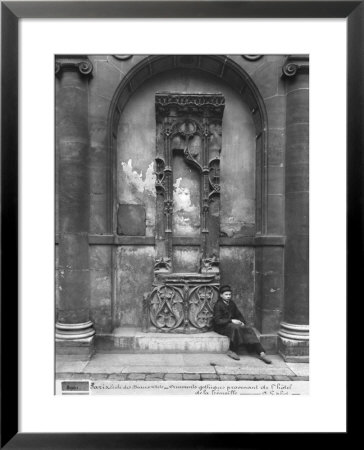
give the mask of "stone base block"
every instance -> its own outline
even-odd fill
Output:
[[[71,359],[76,356],[78,361],[84,361],[88,360],[92,357],[95,352],[95,338],[93,335],[92,337],[80,339],[71,340],[69,339],[65,340],[61,339],[56,339],[56,355],[66,355],[71,357]]]
[[[259,337],[261,343],[267,354],[276,354],[277,352],[277,335],[275,334],[261,334]]]
[[[305,363],[309,362],[309,340],[299,340],[289,339],[278,336],[278,352],[286,362],[300,362]]]
[[[229,347],[229,339],[214,332],[191,334],[179,334],[153,333],[143,332],[139,329],[131,328],[116,328],[112,334],[96,335],[96,350],[102,352],[116,352],[120,353],[125,352],[138,352],[142,353],[146,352],[155,353],[226,353]]]

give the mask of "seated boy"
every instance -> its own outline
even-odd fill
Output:
[[[230,346],[227,355],[233,359],[238,360],[240,359],[237,353],[240,346],[245,345],[248,351],[256,353],[262,361],[270,365],[272,361],[266,356],[265,351],[260,342],[254,330],[250,327],[246,326],[246,322],[243,316],[232,299],[232,291],[230,286],[225,285],[220,287],[220,296],[214,307],[214,331],[230,338]]]

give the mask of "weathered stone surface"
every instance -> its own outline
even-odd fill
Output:
[[[281,310],[262,309],[261,314],[261,332],[264,333],[274,333],[278,331],[280,327],[280,324],[282,320],[282,316],[283,314]]]
[[[292,164],[287,168],[286,177],[286,193],[288,194],[296,192],[304,192],[302,191],[308,192],[309,188],[309,170],[308,163],[301,163],[299,164]]]
[[[84,370],[87,364],[87,361],[69,361],[69,359],[62,356],[58,357],[57,355],[56,362],[56,372],[60,374],[61,373],[80,373],[84,372]]]
[[[106,194],[100,194],[90,193],[90,233],[95,234],[107,234],[109,230],[108,229],[108,214],[107,216],[108,208],[108,200]]]
[[[127,374],[117,373],[111,373],[113,374],[109,374],[107,379],[109,380],[113,380],[122,381],[126,380],[127,376]]]
[[[267,223],[268,233],[274,235],[284,235],[284,223],[283,219],[284,215],[284,197],[281,195],[269,195],[269,193],[267,197],[268,201],[267,214],[268,215],[267,219]]]
[[[140,373],[129,373],[127,377],[128,380],[145,380],[146,376],[146,374]]]
[[[71,361],[76,361],[80,363],[84,362],[88,362],[94,353],[95,349],[94,346],[93,337],[87,339],[71,340],[62,340],[56,339],[55,350],[56,348],[56,354],[60,356],[66,356]],[[69,372],[70,367],[67,367],[67,372]]]
[[[92,310],[91,313],[91,317],[94,323],[95,328],[97,332],[110,332],[112,329],[112,305],[111,277],[110,268],[105,268],[107,269],[90,270],[90,302]]]
[[[308,123],[293,123],[287,126],[286,149],[286,166],[288,167],[292,164],[309,163],[309,127]]]
[[[287,94],[287,126],[298,123],[309,123],[309,92],[306,88],[301,90],[294,91]]]
[[[167,381],[175,381],[182,380],[183,375],[180,373],[169,373],[165,374],[164,379]]]
[[[308,235],[309,219],[309,192],[292,192],[286,194],[286,225],[287,235]]]
[[[309,376],[309,364],[305,363],[287,363],[287,366],[298,376]]]
[[[227,352],[229,344],[228,338],[213,332],[189,335],[183,334],[176,334],[144,333],[135,329],[118,328],[113,334],[113,339],[109,344],[109,349],[118,348],[123,350],[135,352],[140,351],[167,353],[212,353]],[[184,362],[187,366],[192,364],[189,360]],[[103,340],[106,336],[102,336]],[[179,364],[182,365],[182,360]]]
[[[128,204],[118,204],[117,223],[117,232],[119,235],[136,236],[145,236],[146,232],[146,216],[145,209],[144,205]]]
[[[117,142],[116,180],[117,184],[116,202],[123,200],[132,203],[140,200],[146,210],[146,236],[154,236],[155,200],[151,166],[155,156],[155,122],[153,97],[157,90],[188,90],[192,86],[200,91],[223,92],[229,106],[224,117],[224,139],[221,156],[222,213],[221,218],[222,230],[233,237],[255,235],[255,202],[258,195],[255,191],[256,173],[255,131],[249,108],[240,101],[235,91],[210,75],[199,75],[196,71],[182,70],[172,71],[145,83],[130,99],[121,116]],[[122,76],[141,59],[143,55],[134,56],[126,61],[119,61],[111,56],[93,56],[95,73],[90,86],[88,99],[89,115],[89,130],[91,145],[87,147],[90,159],[90,203],[91,207],[90,222],[81,224],[86,230],[89,225],[92,234],[116,232],[116,223],[108,230],[108,212],[107,183],[112,169],[107,164],[109,150],[106,146],[106,121],[111,99]],[[282,298],[282,270],[268,264],[261,270],[265,275],[255,288],[255,266],[253,249],[224,248],[222,262],[222,280],[232,284],[236,292],[238,304],[253,323],[257,304],[263,311],[279,309]],[[120,258],[116,260],[114,323],[119,324],[139,325],[142,295],[150,289],[154,254],[131,245],[119,250]],[[285,99],[283,95],[267,100],[269,136],[268,161],[268,192],[272,194],[283,194],[283,184],[284,156]],[[250,73],[265,98],[273,93],[284,94],[284,84],[279,76],[283,55],[268,55],[255,62],[247,61],[239,55],[234,55],[233,59]],[[90,257],[90,266],[98,271],[105,271],[103,275],[92,274],[95,291],[91,296],[95,319],[98,324],[110,319],[111,306],[106,291],[111,289],[110,280],[104,283],[101,277],[111,275],[111,255],[109,250],[96,250]],[[289,122],[287,144],[287,163],[292,166],[297,163],[307,162],[308,126]],[[268,201],[268,234],[284,234],[283,219],[285,200],[271,197]],[[297,164],[291,171],[286,173],[286,192],[304,190],[307,179]],[[78,109],[77,96],[79,92],[80,82],[74,83],[68,75],[63,80],[63,89],[72,86],[72,91],[65,95],[64,105],[68,104],[82,120],[82,115]],[[58,112],[56,118],[66,137],[76,137],[77,125],[68,115],[61,121]],[[304,87],[305,80],[298,76],[287,84],[289,92]],[[82,223],[74,213],[65,197],[62,205],[78,226]],[[62,144],[64,149],[74,146],[70,139]],[[292,230],[296,231],[295,219],[292,211]],[[294,284],[288,282],[289,290],[294,289]],[[300,282],[297,288],[300,297],[301,287]],[[296,115],[301,120],[302,114],[298,111]],[[62,222],[63,229],[70,225]],[[129,158],[132,166],[129,171]]]
[[[200,380],[200,374],[196,373],[194,374],[183,374],[183,380]]]
[[[275,381],[290,381],[292,377],[287,376],[283,375],[277,375],[273,376],[273,378]]]
[[[302,89],[307,89],[308,91],[309,85],[309,77],[307,73],[302,72],[298,71],[295,76],[290,78],[286,80],[286,87],[287,93],[290,93],[297,90]]]
[[[236,377],[237,380],[251,380],[249,381],[255,380],[255,379],[254,375],[247,375],[237,374]]]
[[[274,274],[274,275],[269,274],[262,277],[262,294],[263,298],[261,303],[264,309],[272,309],[270,310],[278,309],[282,309],[284,297],[284,279],[283,274],[278,275]]]
[[[204,372],[207,373],[210,371],[210,373],[214,373],[214,369],[200,365],[201,366],[178,366],[176,365],[168,366],[160,364],[156,366],[146,366],[148,365],[140,366],[126,366],[122,369],[124,373],[129,373],[140,372],[152,374],[153,373],[160,373],[162,369],[164,373],[173,373],[192,374]]]
[[[180,246],[182,247],[177,247],[173,248],[173,271],[177,273],[186,273],[198,272],[200,267],[200,251],[199,247],[184,247]]]
[[[273,376],[269,375],[256,375],[255,377],[254,375],[254,380],[258,381],[265,380],[272,380],[274,379]]]
[[[232,375],[219,375],[219,379],[222,381],[234,381],[236,380],[236,376]]]
[[[292,375],[293,373],[291,370],[284,366],[279,367],[275,367],[274,363],[270,365],[268,371],[265,364],[266,363],[262,362],[260,367],[254,366],[255,367],[250,366],[244,367],[225,367],[217,366],[215,367],[216,371],[219,375],[253,375],[256,377],[262,376],[265,377],[272,377],[266,379],[273,379],[272,375]],[[267,371],[269,374],[268,376]]]
[[[165,374],[163,373],[154,373],[151,375],[146,375],[146,381],[162,380],[163,379]]]
[[[149,55],[131,55],[131,58],[124,60],[119,60],[113,56],[109,55],[111,56],[107,56],[108,63],[112,65],[116,68],[122,73],[120,74],[127,74],[130,69],[132,68],[139,62],[143,59],[147,57]]]
[[[109,157],[107,149],[106,144],[102,145],[92,145],[90,148],[90,163],[89,167],[90,175],[90,193],[97,195],[108,194],[108,185],[110,177],[110,169],[108,165],[108,157]]]
[[[287,96],[287,142],[286,165],[286,233],[287,237],[285,253],[285,300],[284,321],[293,324],[308,324],[309,314],[308,281],[309,248],[308,244],[309,218],[308,171],[309,107],[309,90],[304,88],[308,83],[308,75],[302,73],[293,83],[287,82],[287,89],[290,91]],[[309,342],[285,339],[279,336],[278,341],[279,352],[286,358],[300,358],[304,361],[308,359]]]
[[[121,79],[121,74],[119,70],[107,61],[97,60],[94,65],[94,77],[90,80],[89,85],[90,93],[100,95],[109,99],[112,98],[119,83]]]
[[[204,380],[218,380],[219,378],[217,374],[211,373],[201,373],[201,379]]]
[[[254,285],[255,281],[254,276],[254,248],[250,247],[241,248],[237,247],[221,247],[220,252],[220,262],[221,284],[227,284],[231,285],[233,292],[233,298],[239,309],[240,308],[249,324],[253,324],[255,319],[254,290]]]
[[[95,381],[98,380],[106,380],[108,378],[108,374],[104,373],[99,373],[97,374],[89,374],[91,380]]]
[[[90,248],[90,270],[102,270],[109,271],[111,268],[111,259],[112,247],[105,245],[91,245]]]
[[[268,166],[267,170],[268,172],[268,193],[271,194],[284,194],[284,167],[280,166]]]
[[[265,100],[266,107],[268,116],[268,124],[269,128],[275,129],[279,128],[281,129],[285,128],[286,124],[286,95],[279,95],[281,96],[276,96]]]
[[[308,272],[301,273],[287,273],[285,280],[285,296],[286,302],[284,319],[289,323],[298,324],[307,324],[309,315],[309,306],[308,301],[309,295]]]
[[[285,146],[286,138],[284,129],[275,129],[269,128],[268,133],[268,164],[269,166],[274,165],[278,166],[284,164]]]
[[[59,270],[87,270],[89,266],[89,260],[88,249],[89,251],[88,236],[84,233],[80,233],[76,234],[72,233],[68,233],[66,234],[61,234],[58,247],[58,251],[59,257],[58,266]]]
[[[267,61],[264,65],[260,66],[254,73],[253,78],[256,85],[259,91],[263,98],[267,98],[272,97],[278,93],[277,70],[277,65],[276,61],[272,62]]]
[[[267,246],[262,248],[262,274],[265,275],[274,275],[274,274],[278,275],[283,273],[283,257],[284,251],[283,247]]]
[[[64,140],[59,145],[60,152],[59,159],[59,179],[63,181],[59,184],[59,232],[73,232],[88,231],[89,215],[89,203],[88,199],[89,181],[89,176],[86,169],[88,161],[88,149],[87,142],[72,142]]]
[[[286,339],[279,336],[278,339],[278,349],[279,353],[284,359],[284,361],[294,363],[308,363],[309,359],[309,340],[302,341],[300,340]]]
[[[260,337],[260,341],[267,354],[272,355],[277,353],[277,335],[278,334],[275,333],[271,334],[261,334]]]
[[[73,323],[81,322],[86,322],[88,319],[88,314],[89,302],[90,296],[89,298],[90,275],[88,270],[78,270],[60,269],[59,272],[60,307],[59,311],[63,310],[64,312],[68,310],[71,318],[72,316],[72,310],[84,311],[81,318]],[[72,323],[74,322],[67,322]]]
[[[287,241],[285,256],[287,258],[291,261],[291,265],[288,267],[286,267],[286,274],[308,274],[309,260],[309,252],[307,236],[297,235],[292,235]]]
[[[91,146],[104,145],[107,143],[107,118],[111,102],[110,100],[100,95],[94,95],[91,91],[89,94],[89,124],[90,142]]]
[[[91,378],[90,374],[86,373],[72,373],[70,379],[73,380],[90,380]]]
[[[116,252],[116,264],[117,270],[116,283],[115,320],[116,324],[130,326],[141,325],[142,319],[142,308],[143,294],[149,291],[153,280],[154,258],[154,248],[145,246],[124,246],[118,248]]]
[[[229,57],[233,60],[246,71],[247,74],[252,74],[252,77],[254,77],[254,73],[258,68],[262,67],[266,64],[267,60],[267,56],[263,55],[261,59],[255,60],[249,60],[245,59],[242,55],[229,55]]]

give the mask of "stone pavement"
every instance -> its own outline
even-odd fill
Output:
[[[56,363],[56,379],[71,380],[77,379],[102,380],[143,380],[147,381],[164,380],[213,380],[220,381],[247,380],[308,381],[309,377],[309,363],[287,363],[278,355],[268,355],[273,362],[269,366],[255,356],[247,355],[240,355],[240,361],[236,361],[221,353],[183,354],[143,354],[97,353],[88,361],[73,361],[66,356],[57,356]]]

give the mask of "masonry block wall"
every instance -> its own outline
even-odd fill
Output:
[[[145,55],[122,56],[116,55],[90,55],[81,57],[92,65],[92,72],[87,77],[73,64],[75,59],[60,55],[55,59],[62,67],[56,78],[56,147],[57,169],[56,206],[57,262],[56,293],[57,323],[67,322],[82,323],[90,321],[97,335],[110,334],[117,327],[141,327],[143,293],[149,291],[153,280],[154,252],[154,232],[156,216],[155,177],[156,127],[154,98],[156,91],[222,93],[226,100],[223,122],[221,161],[220,265],[222,282],[232,284],[236,302],[244,312],[249,322],[257,328],[270,351],[276,351],[282,323],[308,325],[308,212],[303,220],[299,210],[308,206],[308,73],[299,70],[292,78],[282,75],[282,69],[289,61],[285,55],[270,55],[254,58],[232,55],[210,59],[194,56],[178,56],[163,60]],[[75,294],[74,288],[76,281],[64,281],[65,266],[82,263],[83,284]],[[82,217],[82,226],[69,236],[68,229],[77,215]],[[194,251],[193,247],[177,254],[175,259],[187,260]],[[72,186],[80,191],[71,212]],[[71,134],[67,122],[75,118],[75,132]],[[63,313],[70,310],[76,311],[72,317],[63,318]],[[190,174],[181,172],[181,187]],[[194,200],[191,195],[185,200],[193,208]],[[66,262],[63,257],[65,250],[72,253]],[[71,150],[71,140],[80,148]],[[73,292],[67,299],[65,289]]]

